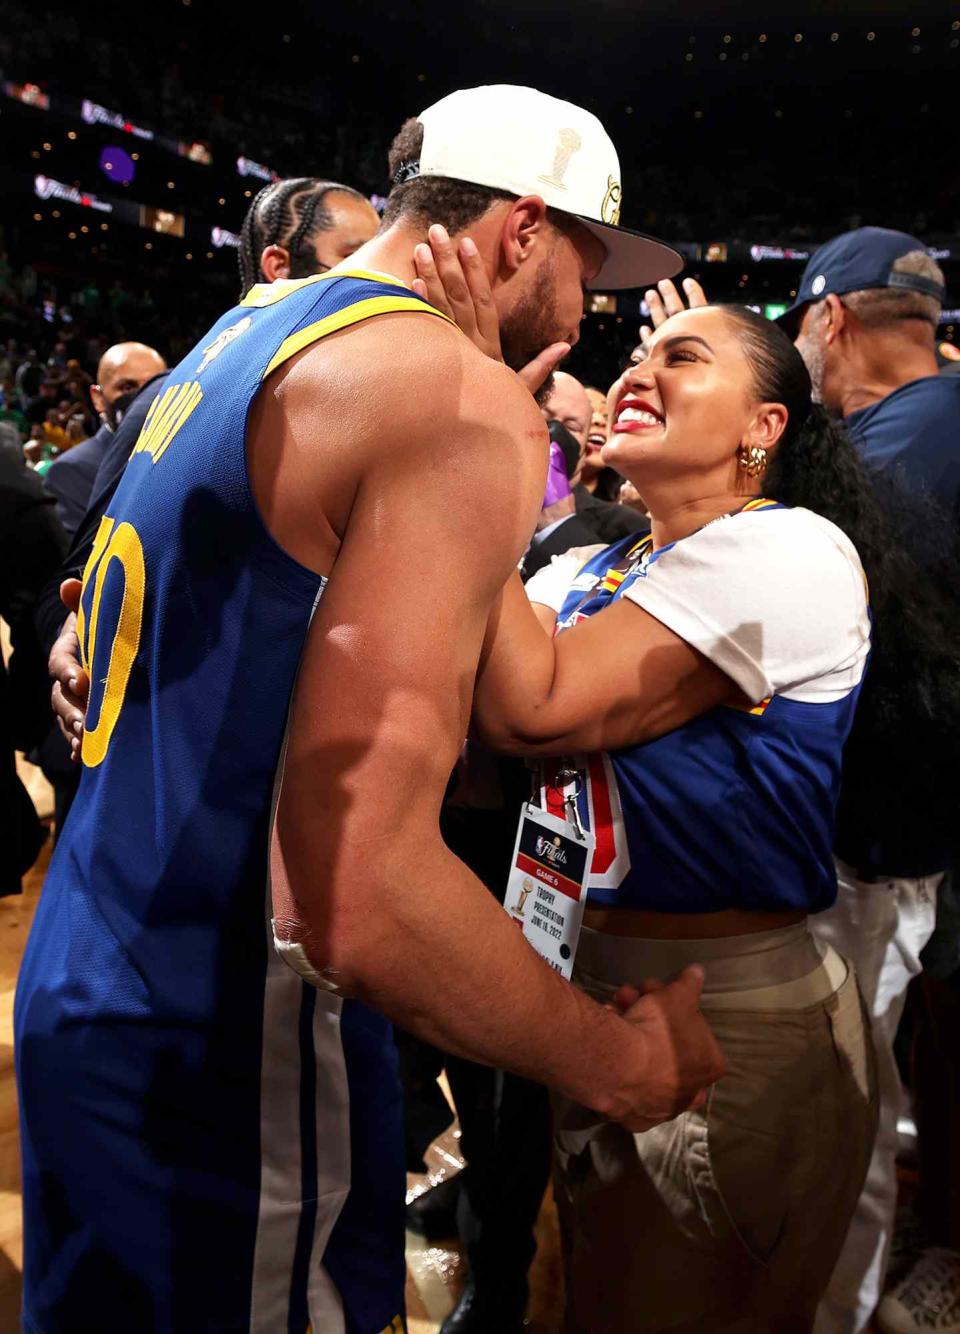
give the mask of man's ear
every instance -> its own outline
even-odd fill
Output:
[[[106,404],[100,385],[90,385],[90,397],[95,411],[100,414],[106,411]]]
[[[260,255],[260,269],[265,281],[271,283],[279,279],[287,279],[290,275],[290,256],[288,250],[281,246],[273,244],[266,247]]]
[[[501,261],[508,274],[516,273],[542,243],[547,224],[547,207],[541,196],[529,195],[516,200],[509,209],[504,219],[500,237]]]
[[[838,296],[831,293],[824,300],[823,320],[824,330],[824,341],[829,345],[841,334],[848,324],[848,311]]]
[[[769,451],[773,450],[782,436],[788,422],[788,413],[786,407],[779,403],[764,403],[758,408],[743,437],[742,445],[748,449],[757,446]]]

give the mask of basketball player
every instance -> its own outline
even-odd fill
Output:
[[[703,975],[694,967],[620,1016],[573,990],[531,951],[512,922],[438,837],[438,807],[464,734],[488,611],[533,531],[547,467],[546,427],[528,391],[413,291],[413,247],[435,221],[455,236],[469,225],[501,318],[506,361],[521,366],[550,344],[554,358],[575,340],[585,285],[634,286],[676,271],[677,256],[654,241],[618,230],[619,169],[614,148],[593,115],[528,89],[500,87],[451,94],[405,127],[395,144],[395,186],[380,235],[331,274],[255,287],[174,370],[148,417],[86,566],[78,629],[91,685],[80,792],[51,866],[21,971],[16,1017],[25,1211],[24,1326],[33,1334],[75,1329],[373,1334],[403,1329],[403,1160],[396,1065],[388,1018],[454,1052],[541,1080],[638,1131],[696,1103],[723,1061],[696,1008]]]

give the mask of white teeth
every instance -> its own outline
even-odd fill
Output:
[[[657,426],[661,424],[661,420],[655,414],[645,410],[628,407],[620,411],[618,421],[634,421],[648,425]]]

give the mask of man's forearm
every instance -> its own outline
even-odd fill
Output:
[[[350,894],[350,903],[328,914],[324,927],[303,933],[303,944],[311,963],[348,993],[371,1004],[404,1028],[450,1052],[542,1082],[606,1113],[617,1104],[626,1068],[642,1060],[643,1036],[620,1016],[601,1007],[566,982],[536,955],[513,923],[466,866],[440,845],[434,853],[393,867],[393,886]]]
[[[504,748],[509,738],[522,736],[551,694],[556,673],[556,643],[541,623],[529,601],[518,578],[513,576],[504,589],[498,612],[490,618],[474,692],[473,723],[482,739],[496,749]]]

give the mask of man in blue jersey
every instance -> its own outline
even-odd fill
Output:
[[[433,221],[459,239],[468,277],[481,265],[493,285],[507,361],[518,367],[541,353],[544,370],[576,339],[585,286],[628,287],[675,271],[680,261],[666,246],[619,228],[619,166],[611,141],[590,113],[527,89],[500,86],[451,94],[402,131],[384,229],[348,262],[321,276],[254,287],[175,368],[153,406],[93,544],[77,626],[91,686],[80,791],[48,875],[21,971],[16,1014],[25,1212],[24,1327],[33,1334],[80,1328],[370,1334],[403,1330],[403,1160],[396,1064],[388,1018],[455,1053],[539,1079],[638,1131],[697,1103],[724,1063],[697,1009],[702,975],[695,967],[620,1015],[575,991],[537,957],[477,879],[442,844],[439,806],[465,731],[489,612],[533,532],[547,468],[546,427],[529,393],[507,368],[481,353],[416,291],[413,251]]]
[[[242,299],[256,283],[281,278],[304,277],[329,270],[375,236],[380,220],[367,199],[348,185],[315,178],[279,179],[259,192],[251,204],[242,224],[239,263]],[[49,672],[54,681],[52,704],[64,734],[78,759],[86,687],[77,655],[73,601],[101,519],[107,509],[140,430],[151,399],[161,391],[156,371],[153,380],[141,382],[150,394],[127,406],[133,409],[131,422],[110,440],[86,492],[80,514],[69,528],[72,544],[56,577],[43,590],[33,613],[38,631],[49,654]],[[65,620],[61,589],[69,600],[70,613]],[[65,459],[70,460],[78,450],[71,450]],[[58,812],[57,829],[63,824]]]

